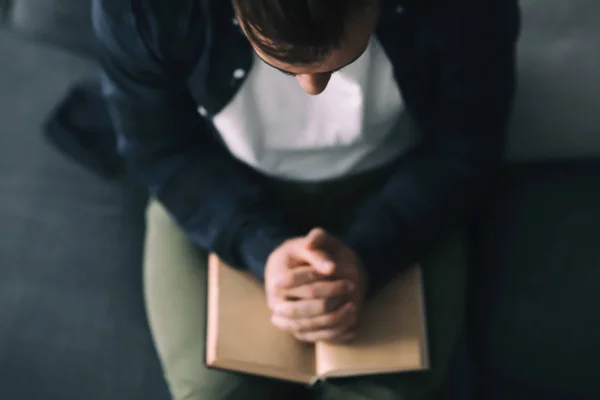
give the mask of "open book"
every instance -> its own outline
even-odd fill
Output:
[[[217,256],[211,254],[209,262],[208,290],[206,363],[208,367],[235,371],[310,384],[326,378],[423,370],[428,368],[428,356],[421,269],[416,265],[392,282],[366,305],[361,314],[356,338],[348,343],[336,345],[325,343],[307,344],[297,341],[293,336],[274,327],[270,321],[271,312],[268,308],[263,286],[246,272],[232,268],[221,262]]]

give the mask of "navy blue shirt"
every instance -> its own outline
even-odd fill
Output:
[[[285,210],[273,203],[266,192],[248,172],[249,168],[234,158],[216,136],[210,119],[230,101],[244,80],[231,78],[235,69],[249,70],[253,59],[251,46],[232,21],[234,14],[230,2],[223,0],[94,0],[93,19],[100,46],[104,90],[119,137],[119,147],[136,175],[162,203],[199,247],[215,252],[232,265],[248,268],[260,279],[269,254],[285,240],[301,234],[288,221]],[[401,268],[412,263],[461,221],[484,191],[503,158],[507,126],[515,85],[515,46],[519,29],[518,0],[384,0],[382,14],[375,33],[391,62],[407,108],[423,135],[422,144],[398,161],[386,184],[363,205],[359,215],[341,238],[359,254],[375,287],[393,277]],[[196,111],[202,105],[204,117]]]

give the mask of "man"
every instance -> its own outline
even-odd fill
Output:
[[[137,177],[148,186],[153,199],[149,207],[145,261],[145,294],[151,328],[173,399],[274,399],[303,389],[290,384],[205,368],[203,361],[206,257],[212,251],[233,266],[248,269],[264,283],[274,325],[305,341],[350,341],[365,299],[415,261],[423,264],[433,369],[425,373],[366,377],[328,382],[311,391],[325,399],[429,399],[443,383],[463,322],[464,262],[459,227],[491,181],[495,168],[501,163],[514,84],[515,44],[518,31],[517,0],[232,0],[96,0],[94,6],[94,24],[100,43],[104,90],[119,136],[119,147]]]

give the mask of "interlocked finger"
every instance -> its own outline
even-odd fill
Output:
[[[340,330],[346,330],[356,322],[356,311],[353,303],[346,303],[345,305],[330,313],[310,318],[302,318],[296,319],[283,317],[279,315],[272,315],[272,323],[279,328],[283,330],[288,331],[296,335],[306,333],[325,331],[337,332]]]
[[[295,288],[314,283],[320,278],[311,266],[303,266],[290,269],[287,273],[278,278],[274,283],[274,291],[278,296],[287,297],[287,291]]]
[[[319,280],[316,280],[310,283],[292,288],[289,289],[284,292],[286,297],[298,298],[299,299],[321,299],[346,295],[353,291],[355,287],[352,282],[345,280],[328,280],[323,279]]]

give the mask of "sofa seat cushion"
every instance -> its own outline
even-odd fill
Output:
[[[529,385],[571,393],[574,399],[577,394],[600,396],[600,383],[597,372],[597,365],[600,358],[600,313],[597,308],[600,303],[600,160],[566,164],[515,166],[503,178],[478,231],[478,275],[475,281],[475,312],[478,343],[477,354],[482,365],[495,374]]]

